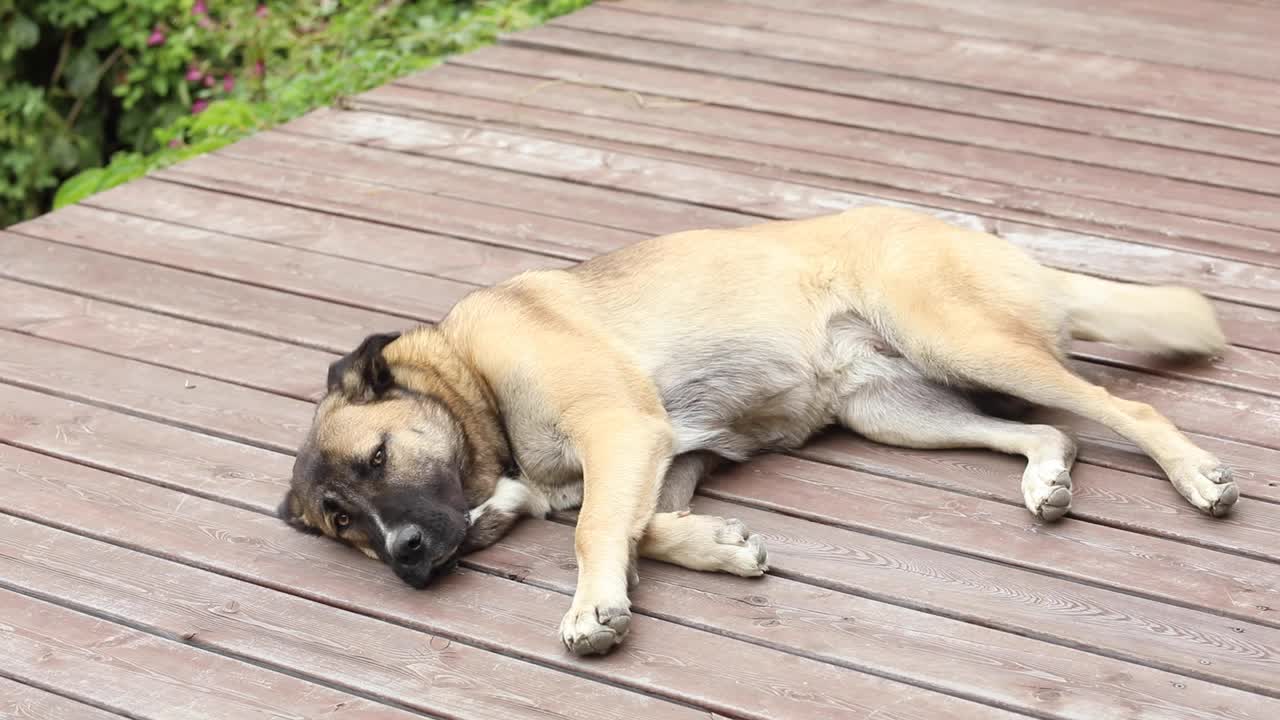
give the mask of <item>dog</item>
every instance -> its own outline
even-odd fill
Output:
[[[278,514],[292,526],[344,542],[389,565],[404,582],[419,589],[470,552],[496,542],[521,517],[580,508],[576,530],[577,586],[559,631],[566,649],[580,655],[607,653],[628,635],[636,557],[753,578],[768,571],[766,548],[741,522],[687,511],[699,480],[718,464],[799,447],[820,430],[837,423],[876,442],[914,448],[986,448],[1028,459],[1020,484],[1026,507],[1036,519],[1055,521],[1069,511],[1075,442],[1056,427],[1018,422],[979,411],[978,398],[1000,398],[1066,410],[1106,425],[1154,458],[1183,497],[1206,514],[1224,516],[1240,497],[1229,470],[1149,405],[1122,399],[1070,372],[1063,363],[1070,338],[1108,342],[1163,356],[1208,357],[1223,351],[1225,339],[1209,301],[1191,288],[1128,284],[1047,268],[1006,240],[923,213],[894,207],[871,207],[800,220],[767,222],[738,229],[695,230],[655,237],[565,269],[528,272],[463,297],[439,324],[371,336],[333,365]]]

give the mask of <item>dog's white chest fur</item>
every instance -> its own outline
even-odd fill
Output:
[[[667,358],[653,372],[676,436],[677,453],[705,449],[732,460],[742,460],[757,451],[798,447],[815,432],[834,421],[843,402],[862,385],[880,373],[888,346],[865,321],[845,312],[832,318],[824,327],[808,333],[801,330],[778,336],[755,336],[696,340]]]

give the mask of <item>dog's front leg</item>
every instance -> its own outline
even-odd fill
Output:
[[[654,512],[661,481],[671,460],[672,439],[669,425],[663,420],[646,415],[613,411],[595,414],[576,424],[583,431],[572,434],[582,462],[585,492],[574,539],[579,570],[577,587],[571,608],[561,623],[561,635],[566,648],[578,655],[605,653],[621,642],[628,632],[631,619],[628,592],[628,571],[635,558],[637,546]]]

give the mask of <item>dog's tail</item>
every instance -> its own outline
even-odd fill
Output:
[[[1130,347],[1154,355],[1180,357],[1205,357],[1217,355],[1225,349],[1226,341],[1212,305],[1201,293],[1189,288],[1177,286],[1147,286],[1113,281],[1062,271],[1053,271],[1060,284],[1068,315],[1070,335],[1076,339],[1107,342]]]

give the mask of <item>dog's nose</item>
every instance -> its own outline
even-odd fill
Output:
[[[394,561],[402,565],[416,565],[424,559],[425,553],[422,529],[415,525],[408,525],[398,529],[393,536],[390,547],[390,552]]]

